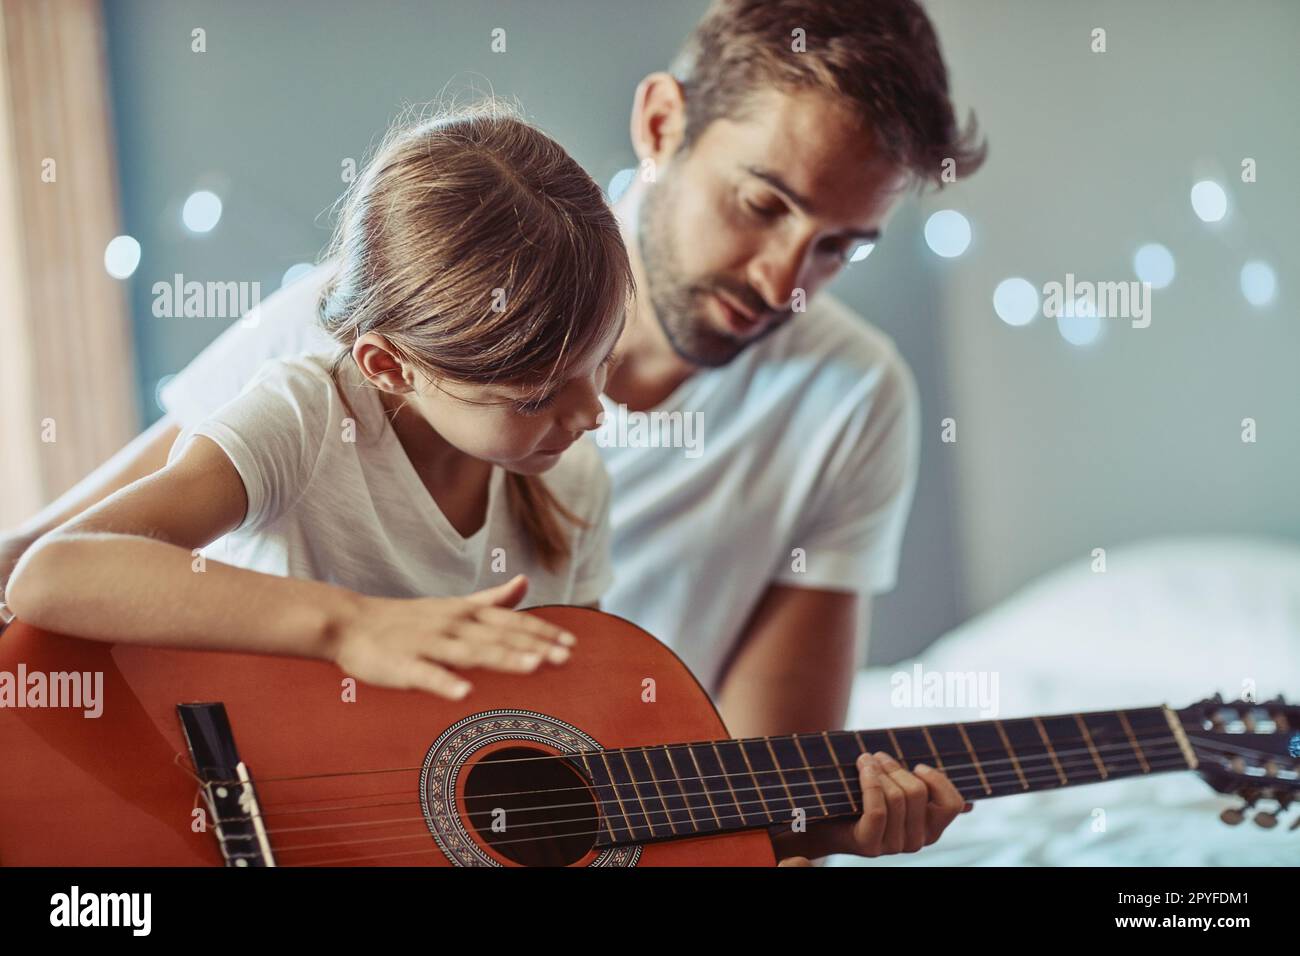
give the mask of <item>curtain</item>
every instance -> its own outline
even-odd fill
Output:
[[[133,391],[134,362],[125,288],[104,270],[104,247],[119,231],[115,152],[110,114],[102,17],[98,0],[0,0],[0,443],[4,488],[0,498],[0,527],[11,527],[75,483],[138,432],[139,419]]]

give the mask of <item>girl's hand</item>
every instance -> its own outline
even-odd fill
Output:
[[[472,685],[442,664],[459,669],[478,667],[507,672],[525,673],[534,671],[544,659],[557,664],[567,659],[576,638],[556,625],[512,609],[527,592],[527,578],[519,574],[509,582],[462,598],[427,598],[405,599],[363,597],[357,612],[339,627],[332,648],[332,659],[348,674],[373,685],[402,689],[421,689],[449,699],[462,699]]]
[[[34,539],[26,535],[15,533],[0,534],[0,603],[4,598],[5,589],[12,573],[22,555],[31,545]]]

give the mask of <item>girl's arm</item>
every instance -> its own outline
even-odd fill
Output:
[[[433,662],[516,671],[534,670],[543,657],[559,663],[573,636],[540,619],[505,609],[522,599],[525,582],[516,581],[468,598],[389,599],[369,597],[335,585],[261,573],[197,557],[193,552],[241,524],[248,504],[242,479],[219,445],[200,434],[191,439],[178,458],[163,469],[133,483],[39,539],[20,560],[6,590],[8,605],[21,620],[45,629],[100,640],[180,647],[284,654],[332,660],[358,678],[387,686],[422,688],[449,696],[463,696],[469,684]]]
[[[127,485],[166,466],[169,452],[181,429],[175,419],[168,414],[124,447],[77,484],[19,526],[0,533],[0,599],[4,598],[7,583],[21,556],[40,537]]]

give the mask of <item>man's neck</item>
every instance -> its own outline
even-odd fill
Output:
[[[685,381],[698,371],[697,367],[683,360],[673,349],[650,303],[647,280],[638,242],[638,212],[645,185],[636,179],[614,206],[638,290],[633,313],[626,324],[618,345],[621,361],[611,372],[605,391],[611,399],[633,411],[647,410],[661,404]]]

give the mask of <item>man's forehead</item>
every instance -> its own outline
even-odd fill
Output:
[[[902,192],[909,180],[907,172],[883,155],[877,139],[859,115],[833,95],[818,90],[783,91],[768,88],[750,95],[736,117],[716,120],[702,135],[698,144],[711,161],[748,174],[759,171],[784,184],[798,196],[813,202],[831,200],[840,208],[847,192]]]

